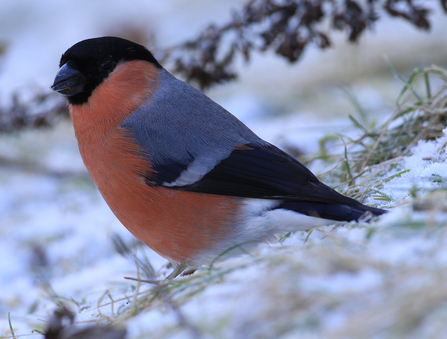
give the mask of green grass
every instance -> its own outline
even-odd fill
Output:
[[[376,200],[390,200],[379,191],[382,183],[408,172],[404,169],[388,178],[382,178],[390,169],[398,167],[402,157],[411,155],[411,150],[420,140],[432,140],[443,135],[442,131],[447,125],[447,70],[436,66],[414,70],[406,80],[401,76],[388,64],[392,74],[402,83],[403,87],[396,100],[396,109],[384,123],[378,126],[376,121],[368,117],[358,101],[348,90],[347,93],[358,113],[358,117],[348,116],[355,129],[359,132],[359,137],[353,139],[344,135],[334,135],[326,136],[319,141],[319,153],[315,159],[320,159],[334,165],[333,169],[318,176],[323,181],[329,183],[335,188],[339,189],[342,193],[362,200],[367,196],[374,195]],[[339,140],[344,146],[344,154],[333,154],[330,143]],[[362,190],[361,196],[357,193]]]

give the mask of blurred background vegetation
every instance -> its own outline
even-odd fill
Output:
[[[382,58],[385,53],[399,72],[414,66],[427,66],[431,63],[446,65],[447,47],[438,40],[439,31],[445,28],[446,0],[419,1],[415,0],[317,0],[275,0],[219,1],[212,5],[196,0],[189,6],[186,1],[172,0],[160,5],[149,2],[130,1],[125,11],[117,1],[104,8],[100,0],[94,5],[81,2],[76,5],[60,5],[50,9],[45,1],[36,2],[22,1],[20,5],[3,4],[3,32],[0,36],[0,79],[4,78],[0,86],[0,133],[52,126],[61,115],[66,116],[65,104],[61,98],[42,87],[41,69],[56,69],[56,58],[75,41],[97,35],[117,35],[148,46],[167,68],[184,79],[204,89],[239,78],[246,81],[245,86],[259,93],[261,105],[274,106],[279,113],[304,106],[309,96],[318,98],[321,86],[344,85],[354,79],[368,78],[373,83],[386,66]],[[70,36],[63,35],[73,16],[78,20],[79,26],[70,27]],[[38,63],[52,51],[53,66],[46,59],[43,67]],[[185,26],[197,26],[199,30],[185,30]],[[48,81],[54,72],[46,73],[43,78]],[[304,66],[294,67],[289,65],[301,61]],[[34,18],[30,15],[38,6],[39,10]],[[318,49],[331,51],[322,56]],[[94,10],[107,13],[95,16]],[[183,23],[174,22],[181,15]],[[36,31],[41,35],[36,40]],[[157,21],[156,14],[161,14]]]

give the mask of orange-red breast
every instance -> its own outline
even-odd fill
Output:
[[[78,42],[61,56],[60,67],[52,88],[68,98],[70,112],[83,161],[103,197],[118,219],[141,241],[167,259],[178,263],[205,264],[230,247],[243,242],[246,249],[255,243],[271,239],[275,234],[312,228],[328,221],[357,221],[366,211],[375,216],[383,214],[383,210],[366,206],[335,191],[319,181],[304,165],[276,147],[261,139],[235,117],[198,90],[177,79],[164,69],[144,46],[116,37],[102,37]]]

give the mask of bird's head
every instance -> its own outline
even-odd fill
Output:
[[[86,103],[92,93],[115,69],[118,64],[135,60],[142,60],[147,61],[153,64],[158,68],[162,68],[161,66],[149,51],[143,46],[121,38],[113,37],[101,37],[99,38],[88,39],[77,43],[67,50],[62,56],[60,62],[60,69],[55,79],[51,89],[67,96],[70,104],[77,105]]]

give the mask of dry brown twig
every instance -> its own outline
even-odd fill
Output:
[[[233,12],[231,21],[221,26],[210,25],[194,39],[159,52],[162,61],[172,63],[174,72],[181,74],[189,82],[194,81],[203,89],[236,78],[237,74],[232,65],[239,54],[245,61],[249,61],[252,53],[272,50],[278,55],[293,63],[298,60],[307,46],[313,45],[323,49],[331,46],[332,42],[328,33],[329,29],[347,31],[349,42],[357,42],[364,31],[371,28],[383,13],[406,20],[419,29],[427,30],[431,27],[428,17],[430,10],[413,0],[370,0],[366,1],[354,0],[249,0],[240,11]],[[443,9],[447,12],[445,0],[440,0]],[[326,26],[329,20],[331,29]]]
[[[14,95],[12,105],[7,109],[0,107],[0,133],[7,133],[18,132],[27,129],[36,129],[53,126],[64,117],[67,118],[68,114],[67,106],[65,99],[56,94],[50,93],[39,93],[30,99],[23,99],[17,94]]]

